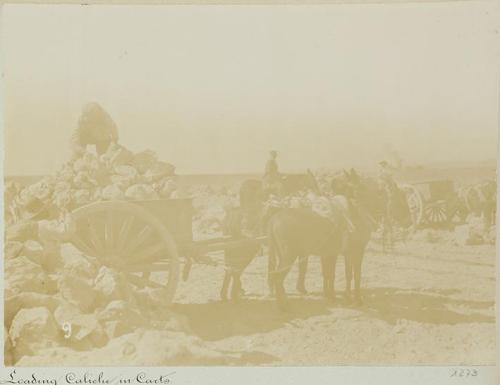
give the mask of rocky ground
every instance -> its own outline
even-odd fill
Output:
[[[253,364],[278,365],[321,365],[344,364],[363,365],[424,364],[437,365],[460,364],[493,364],[495,360],[495,249],[490,245],[461,247],[448,242],[429,243],[420,241],[409,241],[389,255],[383,255],[375,243],[365,257],[363,272],[364,303],[360,308],[344,305],[341,295],[344,287],[343,260],[339,260],[337,275],[338,301],[334,304],[321,298],[320,260],[311,256],[307,281],[309,296],[299,296],[294,290],[297,268],[293,270],[287,279],[287,290],[291,295],[292,310],[287,315],[277,312],[273,301],[267,297],[265,276],[266,258],[258,258],[249,267],[243,278],[243,284],[248,296],[238,305],[217,302],[217,298],[222,272],[210,267],[198,267],[188,282],[181,284],[175,311],[186,316],[195,334],[218,349],[229,351],[247,350]]]
[[[238,304],[220,302],[218,298],[223,272],[222,266],[195,265],[187,282],[180,282],[174,304],[169,310],[161,304],[161,293],[137,293],[115,274],[102,268],[93,271],[70,244],[62,247],[66,273],[47,274],[27,257],[16,257],[6,263],[7,288],[6,321],[8,329],[7,358],[21,366],[54,365],[343,365],[490,364],[495,363],[495,279],[495,251],[493,245],[461,246],[446,233],[433,232],[433,236],[419,234],[412,240],[397,244],[393,253],[384,255],[376,241],[372,243],[364,261],[363,276],[364,304],[360,307],[348,306],[342,302],[343,278],[343,260],[339,260],[337,272],[338,301],[333,303],[321,297],[320,265],[317,258],[310,257],[307,285],[310,294],[301,297],[294,290],[297,268],[293,269],[286,282],[292,308],[288,313],[280,313],[267,293],[265,257],[256,257],[242,278],[246,294]],[[66,340],[61,326],[65,321],[73,324],[72,337]],[[40,284],[34,289],[23,286],[25,275]],[[95,275],[93,280],[77,273],[81,267]],[[87,285],[85,295],[81,297],[78,285]],[[222,256],[216,253],[212,259],[221,262]],[[72,273],[72,279],[63,278]]]
[[[239,303],[221,302],[219,296],[224,270],[222,253],[216,253],[202,260],[216,263],[194,265],[188,280],[179,282],[174,302],[170,307],[165,289],[137,286],[131,276],[103,265],[102,261],[85,255],[70,243],[72,230],[66,213],[91,201],[122,199],[135,200],[193,197],[192,229],[196,239],[208,239],[222,235],[222,223],[227,209],[238,205],[237,189],[232,191],[197,185],[185,191],[174,184],[173,166],[157,160],[155,155],[147,151],[135,155],[123,148],[113,148],[100,160],[88,154],[65,165],[55,177],[45,179],[10,195],[13,203],[5,235],[4,265],[5,269],[5,364],[21,366],[77,366],[220,365],[408,365],[493,364],[495,360],[495,230],[485,232],[481,221],[473,218],[453,231],[420,230],[396,245],[392,252],[383,254],[375,236],[366,254],[363,269],[364,305],[357,307],[345,305],[341,296],[344,285],[342,257],[337,266],[338,300],[334,303],[321,297],[322,280],[318,258],[310,257],[307,281],[308,295],[298,295],[295,290],[297,267],[293,268],[286,281],[286,289],[290,296],[291,310],[285,313],[278,310],[267,289],[267,259],[265,255],[256,257],[242,276],[245,294]],[[281,205],[310,207],[322,216],[336,213],[329,199],[300,194]],[[153,272],[152,279],[162,283],[167,277]],[[46,207],[56,209],[57,216],[50,217]]]

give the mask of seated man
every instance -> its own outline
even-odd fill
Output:
[[[282,186],[281,176],[278,170],[278,165],[276,160],[277,156],[277,151],[270,151],[270,158],[266,164],[265,173],[263,179],[263,185],[264,189],[270,194],[280,195]]]
[[[111,143],[116,143],[119,139],[116,125],[107,112],[96,102],[86,104],[78,121],[78,125],[73,134],[71,139],[75,156],[85,151],[87,145],[96,145],[96,151],[99,156],[105,153]]]

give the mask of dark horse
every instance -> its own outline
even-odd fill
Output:
[[[271,293],[275,292],[278,304],[282,309],[286,304],[286,294],[283,283],[293,264],[299,258],[299,284],[305,280],[307,257],[311,255],[316,255],[321,257],[323,277],[323,287],[324,295],[331,298],[335,296],[334,288],[335,266],[337,257],[341,251],[345,240],[348,218],[338,217],[337,221],[333,221],[307,209],[291,208],[280,209],[271,216],[267,223],[267,231],[269,250],[269,284]],[[348,205],[346,199],[340,196],[336,198],[342,205],[341,199],[344,199],[344,205]]]
[[[307,256],[312,255],[320,256],[322,264],[324,294],[335,300],[334,281],[337,256],[341,254],[345,257],[346,291],[346,301],[351,301],[351,284],[354,276],[355,303],[361,304],[361,270],[364,253],[372,233],[381,221],[385,220],[389,214],[400,223],[411,224],[410,213],[406,199],[397,194],[389,195],[373,180],[359,176],[355,171],[339,174],[332,183],[337,195],[333,199],[345,199],[347,208],[345,212],[347,227],[345,223],[335,223],[308,210],[290,209],[280,210],[269,219],[268,232],[270,252],[270,267],[273,268],[272,260],[277,260],[275,269],[271,269],[278,302],[283,303],[286,298],[283,287],[283,281],[294,261],[300,257],[298,285],[299,291],[305,291],[305,279],[307,267]]]
[[[307,173],[303,174],[292,174],[282,175],[279,182],[279,191],[270,191],[265,185],[262,180],[256,179],[248,179],[242,182],[240,189],[240,207],[245,208],[255,205],[266,200],[270,194],[274,193],[283,197],[284,196],[290,195],[302,190],[310,190],[319,193],[319,188],[315,177],[311,171],[307,169]]]

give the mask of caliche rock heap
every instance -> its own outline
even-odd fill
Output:
[[[100,158],[88,151],[64,164],[57,173],[21,190],[12,200],[15,213],[7,227],[5,237],[5,299],[4,348],[6,365],[37,365],[50,362],[52,366],[83,360],[81,354],[87,352],[88,365],[101,365],[106,361],[92,354],[119,342],[135,352],[133,357],[124,361],[130,364],[153,364],[159,362],[167,364],[202,362],[212,354],[210,350],[200,348],[201,341],[187,335],[192,334],[185,318],[167,310],[165,289],[134,286],[127,274],[102,265],[99,260],[84,254],[70,243],[70,221],[63,220],[70,211],[92,202],[107,200],[138,200],[167,199],[175,196],[174,167],[168,163],[159,161],[153,152],[145,151],[135,154],[120,145],[112,145]],[[176,350],[160,357],[145,354],[143,336],[155,332],[160,333],[166,349],[170,346],[178,346]],[[151,277],[159,282],[165,282],[166,277]],[[217,362],[222,362],[220,355],[215,354]]]
[[[17,215],[17,219],[25,217],[27,213],[40,217],[50,216],[82,206],[94,201],[105,200],[131,200],[168,199],[176,189],[174,178],[175,167],[167,162],[159,161],[155,153],[149,150],[134,154],[122,146],[115,144],[111,144],[106,153],[99,157],[88,151],[64,164],[60,170],[53,176],[46,177],[34,184],[23,189],[13,201]]]

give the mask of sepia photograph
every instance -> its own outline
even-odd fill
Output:
[[[256,367],[417,366],[482,366],[496,363],[495,272],[496,249],[497,139],[499,116],[499,4],[494,1],[460,1],[456,2],[315,4],[201,5],[6,4],[1,9],[4,219],[3,290],[5,367],[153,367],[180,366]]]

